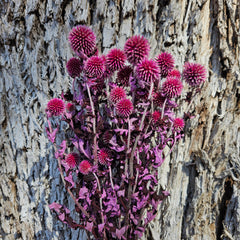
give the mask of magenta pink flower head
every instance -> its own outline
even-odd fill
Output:
[[[144,58],[148,57],[150,49],[149,41],[142,36],[137,36],[139,35],[131,37],[127,40],[124,47],[124,51],[127,57],[127,59],[132,65],[136,65],[140,63]]]
[[[180,79],[172,77],[168,77],[166,81],[163,83],[162,87],[162,91],[163,95],[167,97],[168,98],[172,98],[180,96],[183,88],[183,85]]]
[[[68,165],[72,168],[74,168],[76,166],[79,159],[79,155],[76,153],[71,153],[67,155],[65,160]]]
[[[119,115],[121,117],[125,118],[130,117],[128,116],[132,113],[133,109],[133,105],[132,102],[128,99],[123,99],[119,101],[118,102],[116,105],[116,111],[117,115]]]
[[[157,123],[161,118],[161,112],[157,111],[154,111],[152,114],[152,119],[154,123]]]
[[[124,86],[129,86],[129,81],[131,74],[133,71],[133,70],[130,66],[126,66],[120,70],[117,74],[117,83],[118,83]]]
[[[126,94],[125,90],[121,87],[116,87],[112,89],[110,93],[110,101],[113,101],[111,102],[116,103],[121,100],[121,99],[126,98]]]
[[[102,77],[102,76],[106,69],[105,66],[105,59],[102,57],[97,56],[93,56],[89,58],[88,59],[85,63],[84,68],[85,73],[88,78],[98,78]]]
[[[121,50],[116,48],[110,50],[106,57],[106,61],[108,68],[114,71],[117,70],[122,69],[124,66],[126,59],[125,53]]]
[[[79,59],[74,57],[72,58],[68,61],[66,65],[67,71],[70,76],[70,77],[74,78],[79,76],[83,70],[83,62]]]
[[[83,53],[88,56],[90,56],[93,51],[95,50],[96,46],[96,37],[94,33],[90,28],[86,26],[78,25],[72,29],[69,35],[69,41],[73,50],[77,53],[79,54]]]
[[[90,163],[86,160],[83,160],[79,165],[79,170],[82,174],[86,175],[90,173],[88,172],[90,172],[92,167]]]
[[[65,105],[62,99],[54,98],[55,99],[51,99],[48,103],[47,106],[47,110],[49,111],[52,116],[59,116],[63,113],[65,109]]]
[[[150,59],[144,59],[142,62],[137,65],[137,69],[136,70],[137,76],[140,80],[148,82],[154,81],[153,82],[157,81],[160,77],[160,70],[157,64],[154,60]]]
[[[194,86],[198,86],[202,83],[205,82],[206,78],[206,71],[205,67],[199,64],[195,63],[191,63],[187,62],[186,64],[185,62],[183,73],[183,79],[191,86],[196,87]]]
[[[159,68],[160,66],[160,71],[161,77],[166,77],[170,71],[174,68],[174,60],[173,56],[170,53],[164,52],[160,54],[156,57],[156,63],[157,61]]]
[[[165,99],[165,98],[162,93],[163,92],[154,92],[153,95],[153,101],[155,105],[156,103],[156,105],[161,107],[162,106],[163,106]]]
[[[182,131],[184,127],[185,124],[183,119],[181,118],[176,118],[175,120],[174,118],[173,126],[174,130],[178,131]]]
[[[108,149],[104,148],[103,148],[99,150],[98,155],[98,159],[99,163],[103,165],[107,165],[109,162],[111,156],[110,155],[110,151]]]
[[[168,77],[173,77],[181,79],[179,78],[181,78],[181,74],[179,70],[175,69],[171,70],[168,74]]]

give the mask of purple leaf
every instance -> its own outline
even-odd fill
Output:
[[[65,152],[66,148],[66,140],[63,140],[60,146],[61,147],[58,152],[60,158],[61,157],[62,158]]]
[[[85,187],[80,188],[79,193],[79,199],[85,199],[86,197],[87,192],[88,194],[88,188],[84,186]]]
[[[127,129],[114,129],[115,132],[119,132],[121,136],[122,135],[125,134],[127,137],[128,131]]]
[[[61,221],[64,222],[66,221],[64,221],[65,219],[65,213],[61,213],[63,214],[59,214],[59,216],[58,216]]]
[[[125,227],[127,226],[123,227],[120,229],[116,229],[116,235],[118,239],[121,239],[123,236],[125,232],[127,227]]]
[[[124,198],[125,193],[125,189],[121,190],[120,189],[117,193],[117,194],[119,197],[123,196]]]
[[[49,205],[49,207],[51,210],[55,210],[56,212],[60,213],[60,210],[63,206],[60,204],[53,202],[53,203]]]
[[[55,141],[56,134],[59,129],[59,125],[56,129],[54,129],[52,133],[48,131],[48,128],[46,128],[47,135],[49,139],[53,144]]]
[[[71,171],[67,177],[65,177],[65,179],[66,181],[70,183],[71,183],[70,190],[73,186],[74,187],[75,184],[73,180],[72,174]]]
[[[90,232],[92,232],[93,224],[93,222],[87,222],[85,229],[89,231]]]
[[[99,232],[102,233],[102,232],[104,228],[105,223],[101,223],[103,224],[99,224],[98,227]]]

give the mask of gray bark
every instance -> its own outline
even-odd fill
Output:
[[[84,0],[21,0],[1,0],[0,5],[0,150],[0,239],[85,239],[80,231],[69,229],[58,221],[49,210],[48,205],[54,201],[64,203],[73,210],[73,204],[63,189],[53,154],[53,149],[44,132],[45,108],[48,101],[53,97],[58,97],[63,90],[67,90],[70,80],[67,75],[65,67],[67,60],[74,55],[68,43],[68,34],[72,27],[78,24],[90,24],[97,36],[99,49],[103,53],[115,46],[122,48],[127,38],[135,34],[142,34],[149,39],[152,48],[151,53],[152,58],[161,51],[168,51],[174,55],[177,67],[181,70],[185,60],[196,61],[206,66],[208,70],[208,79],[201,93],[190,110],[197,116],[187,123],[185,138],[161,167],[161,185],[172,194],[160,207],[158,218],[151,224],[144,239],[240,239],[240,216],[239,191],[240,171],[239,160],[240,138],[240,114],[239,107],[240,75],[239,50],[240,38],[239,34],[240,4],[238,0],[125,0],[121,1],[105,0],[90,1]],[[186,104],[180,111],[187,109]]]

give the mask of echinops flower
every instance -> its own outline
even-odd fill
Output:
[[[131,101],[132,100],[127,99],[123,99],[119,101],[118,101],[116,105],[116,109],[117,115],[120,115],[118,116],[126,118],[132,113],[133,109],[133,105]]]
[[[178,131],[182,131],[184,127],[185,124],[183,119],[181,118],[175,118],[173,124],[173,126],[174,130]]]
[[[47,110],[49,111],[52,116],[59,116],[63,113],[65,109],[65,105],[62,99],[57,98],[53,98],[55,99],[51,99],[48,103],[47,106]]]
[[[112,89],[110,93],[110,101],[113,101],[111,102],[116,103],[121,100],[121,99],[126,98],[126,94],[125,90],[121,87],[116,87]]]
[[[79,170],[82,174],[86,175],[90,173],[88,172],[90,172],[92,167],[90,163],[86,160],[83,160],[79,165]]]
[[[109,69],[114,70],[112,71],[118,70],[123,68],[126,60],[125,52],[119,49],[115,48],[113,50],[112,48],[106,56],[106,63],[109,68]]]
[[[98,153],[98,159],[99,163],[103,165],[107,165],[109,163],[110,157],[110,151],[106,148],[101,148]]]
[[[89,78],[98,78],[102,77],[103,74],[106,69],[105,66],[105,59],[102,57],[97,56],[93,56],[89,58],[88,59],[85,63],[84,67],[85,75]]]
[[[162,77],[166,77],[170,71],[174,68],[174,60],[173,56],[170,53],[164,52],[160,54],[156,57],[156,61],[160,69],[161,78]]]
[[[163,83],[162,87],[162,91],[163,95],[164,95],[168,98],[172,98],[180,96],[183,88],[183,85],[180,79],[172,77],[168,77],[166,81]]]
[[[128,62],[132,64],[132,65],[136,65],[140,63],[144,58],[148,57],[150,50],[150,46],[148,40],[142,36],[139,36],[137,35],[132,37],[127,40],[124,47],[124,51],[127,57]]]
[[[94,50],[96,46],[96,37],[94,33],[89,27],[81,25],[78,25],[72,29],[69,35],[69,41],[72,48],[75,52],[80,54],[83,53],[88,56],[92,55],[91,54]]]
[[[83,70],[83,62],[79,59],[74,57],[72,58],[68,61],[66,65],[67,71],[70,77],[74,78],[79,76]]]
[[[160,70],[157,64],[154,60],[150,59],[144,59],[142,62],[137,65],[136,72],[138,78],[143,81],[150,82],[152,81],[153,82],[157,81],[160,77],[159,72],[160,74]]]
[[[76,153],[70,153],[66,156],[65,160],[68,165],[72,168],[74,168],[76,166],[79,159],[79,155]]]
[[[120,70],[118,71],[117,76],[116,82],[119,84],[123,85],[124,86],[129,86],[129,80],[131,75],[133,71],[133,70],[130,66],[126,66],[124,67]]]
[[[198,86],[202,83],[205,82],[206,78],[206,71],[205,67],[199,64],[195,63],[190,63],[188,62],[184,64],[183,77],[183,78],[189,85],[194,87]]]

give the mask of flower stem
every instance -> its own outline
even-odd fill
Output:
[[[57,158],[58,162],[58,165],[60,173],[61,178],[65,188],[70,195],[71,197],[74,201],[77,206],[83,213],[85,215],[89,218],[90,216],[77,200],[69,188],[67,188],[65,178],[64,180],[64,176],[62,168],[61,161],[60,157]],[[52,128],[51,123],[48,118],[49,129],[52,134]],[[53,145],[54,147],[54,151],[56,152],[58,151],[56,143],[54,141]]]
[[[101,195],[99,199],[100,205],[101,216],[102,224],[105,224],[104,218],[103,213],[102,199]],[[94,177],[95,177],[97,182],[98,188],[99,193],[101,194],[101,188],[99,179],[95,173],[93,172]],[[103,233],[104,235],[104,239],[107,240],[105,228],[105,225],[104,226],[104,231],[103,229],[104,233]]]
[[[89,98],[92,111],[93,119],[93,126],[94,142],[94,150],[93,155],[94,153],[94,165],[96,165],[98,160],[97,159],[97,142],[96,127],[96,118],[94,105],[93,103],[91,94],[90,89],[87,83],[86,84],[87,90]]]

